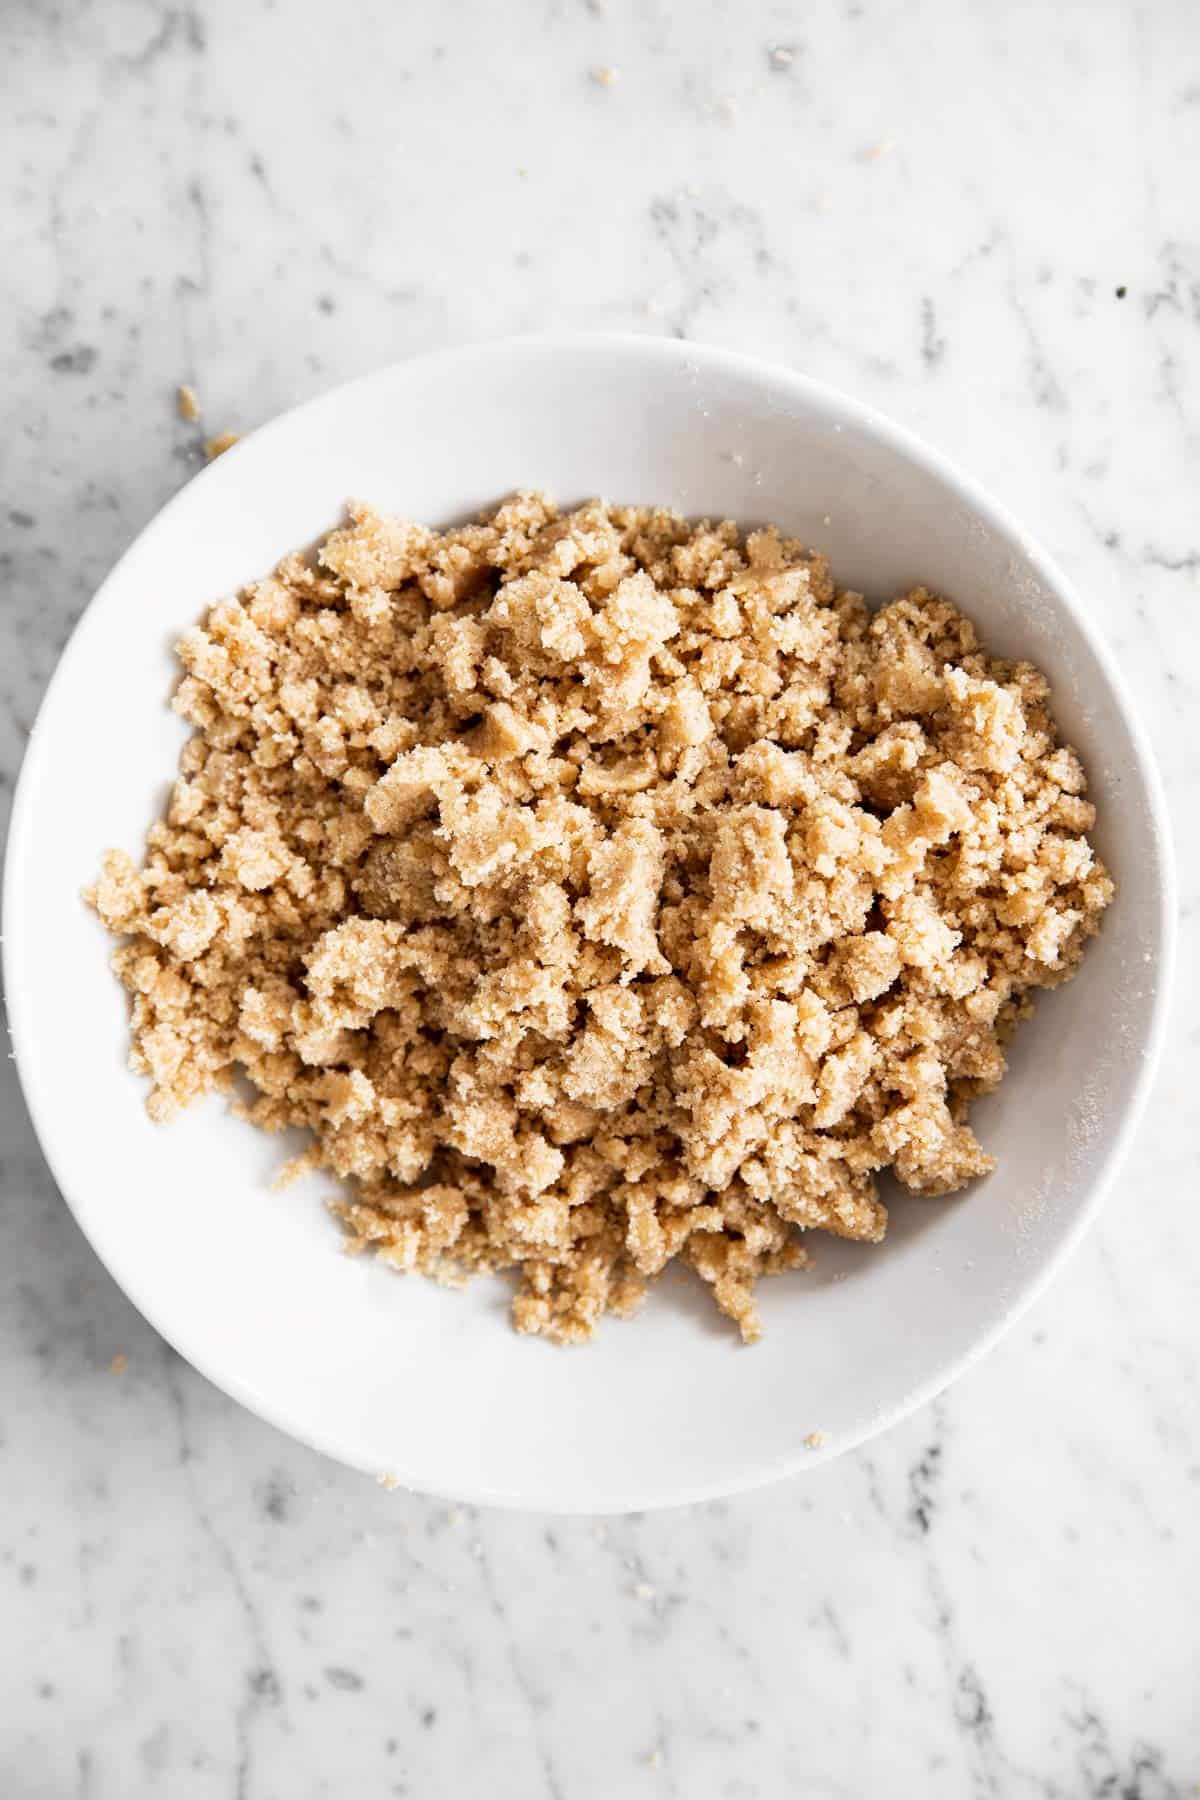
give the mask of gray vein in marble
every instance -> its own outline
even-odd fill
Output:
[[[231,1545],[217,1528],[198,1490],[188,1424],[187,1403],[174,1352],[163,1346],[164,1385],[177,1435],[178,1459],[189,1494],[192,1515],[215,1552],[217,1563],[227,1578],[244,1618],[256,1662],[245,1677],[245,1694],[235,1713],[236,1762],[234,1772],[234,1800],[247,1800],[251,1791],[253,1730],[256,1714],[265,1707],[279,1705],[281,1698],[280,1679],[271,1664],[261,1617],[252,1593],[243,1576]]]

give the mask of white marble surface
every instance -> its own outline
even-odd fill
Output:
[[[30,1133],[10,1066],[0,1073],[0,1780],[4,1800],[499,1794],[528,1800],[631,1796],[1029,1796],[1169,1800],[1200,1783],[1200,1451],[1195,1109],[1200,1037],[1185,1007],[1196,991],[1200,508],[1200,17],[1187,0],[793,4],[780,0],[524,0],[415,4],[11,0],[0,12],[1,258],[0,773],[7,797],[38,696],[73,621],[117,553],[197,464],[198,431],[173,415],[174,384],[195,383],[211,430],[243,427],[379,361],[469,336],[552,325],[678,333],[754,350],[845,386],[938,442],[1014,508],[1077,579],[1126,669],[1155,741],[1179,833],[1185,939],[1167,1066],[1102,1225],[1026,1321],[948,1396],[861,1454],[737,1503],[605,1524],[467,1512],[378,1489],[289,1443],[218,1395],[168,1351],[103,1274],[57,1196]]]

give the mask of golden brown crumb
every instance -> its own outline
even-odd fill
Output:
[[[118,1352],[111,1358],[109,1366],[110,1372],[119,1375],[124,1373],[128,1367],[128,1356],[122,1352]]]
[[[201,407],[195,390],[189,384],[181,384],[177,391],[177,410],[180,418],[189,423],[198,421],[201,416]]]
[[[397,1490],[401,1484],[398,1477],[387,1471],[381,1471],[376,1476],[376,1481],[379,1486],[389,1492]]]
[[[204,454],[207,460],[211,461],[222,455],[240,441],[241,433],[226,431],[206,440],[203,446]]]
[[[604,67],[594,71],[594,79],[597,84],[607,88],[615,85],[619,77],[619,72],[614,67]]]
[[[828,1434],[823,1430],[818,1429],[811,1432],[805,1437],[804,1442],[807,1447],[814,1450],[823,1447],[828,1441]]]
[[[757,1279],[805,1263],[809,1231],[878,1242],[887,1224],[875,1177],[887,1168],[918,1194],[948,1194],[993,1167],[967,1122],[971,1103],[1004,1075],[1003,1043],[1035,991],[1070,975],[1113,890],[1085,835],[1094,820],[1078,758],[1056,740],[1044,679],[1030,665],[992,659],[955,606],[920,587],[872,613],[859,595],[837,590],[824,559],[778,534],[593,502],[563,517],[544,496],[521,493],[479,523],[439,533],[358,507],[310,561],[296,554],[184,635],[177,709],[194,727],[165,818],[150,830],[144,866],[111,852],[89,898],[121,942],[113,961],[132,998],[132,1067],[149,1078],[156,1119],[243,1073],[256,1096],[240,1109],[266,1130],[306,1127],[312,1142],[299,1165],[335,1172],[348,1247],[451,1282],[483,1269],[516,1272],[515,1324],[564,1343],[588,1338],[605,1311],[629,1315],[670,1260],[681,1257],[753,1342]]]

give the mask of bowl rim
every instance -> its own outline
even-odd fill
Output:
[[[746,378],[838,416],[955,491],[977,519],[1012,545],[1057,600],[1094,657],[1126,727],[1149,804],[1151,835],[1158,852],[1155,985],[1145,1036],[1124,1114],[1082,1204],[1042,1264],[1023,1281],[991,1326],[928,1377],[826,1448],[805,1447],[734,1475],[594,1505],[576,1499],[547,1502],[536,1494],[489,1490],[485,1481],[447,1495],[420,1479],[398,1483],[415,1491],[472,1504],[590,1516],[655,1510],[744,1493],[815,1467],[872,1440],[939,1395],[989,1351],[1043,1293],[1095,1220],[1141,1121],[1163,1047],[1173,985],[1178,914],[1174,846],[1162,781],[1150,743],[1112,650],[1100,636],[1067,576],[1003,505],[919,435],[834,385],[761,358],[706,343],[649,334],[560,330],[478,338],[390,362],[326,389],[267,421],[226,452],[222,463],[283,430],[297,418],[403,371],[452,367],[520,351],[637,357]],[[315,1430],[191,1342],[161,1321],[152,1291],[117,1274],[99,1232],[92,1231],[58,1169],[59,1128],[50,1102],[33,1080],[23,1052],[33,1033],[18,956],[19,887],[27,832],[43,754],[43,721],[128,562],[149,533],[165,529],[196,487],[215,473],[212,465],[190,478],[141,528],[92,595],[74,624],[40,700],[19,769],[9,823],[0,898],[3,922],[0,962],[14,1063],[37,1141],[57,1187],[92,1249],[123,1293],[167,1344],[219,1390],[284,1434],[349,1467],[366,1470],[360,1451],[340,1440],[336,1429]]]

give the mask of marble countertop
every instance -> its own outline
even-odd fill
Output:
[[[1178,833],[1185,929],[1177,1011],[1153,1102],[1099,1229],[1008,1340],[943,1398],[864,1451],[748,1499],[608,1523],[477,1512],[379,1489],[283,1439],[213,1390],[167,1349],[103,1273],[53,1189],[7,1062],[0,1068],[0,1791],[9,1800],[492,1794],[542,1800],[651,1796],[1085,1796],[1172,1800],[1200,1784],[1200,1448],[1195,1119],[1200,1039],[1185,1000],[1197,992],[1200,591],[1200,22],[1184,3],[1010,4],[643,0],[458,0],[454,6],[125,0],[75,8],[27,0],[0,10],[0,109],[5,119],[0,566],[0,778],[6,803],[40,693],[73,622],[117,554],[198,464],[200,429],[176,418],[175,385],[194,384],[210,431],[239,430],[378,362],[473,336],[557,325],[677,334],[752,350],[852,390],[942,446],[1015,511],[1075,578],[1124,666],[1157,748]]]

